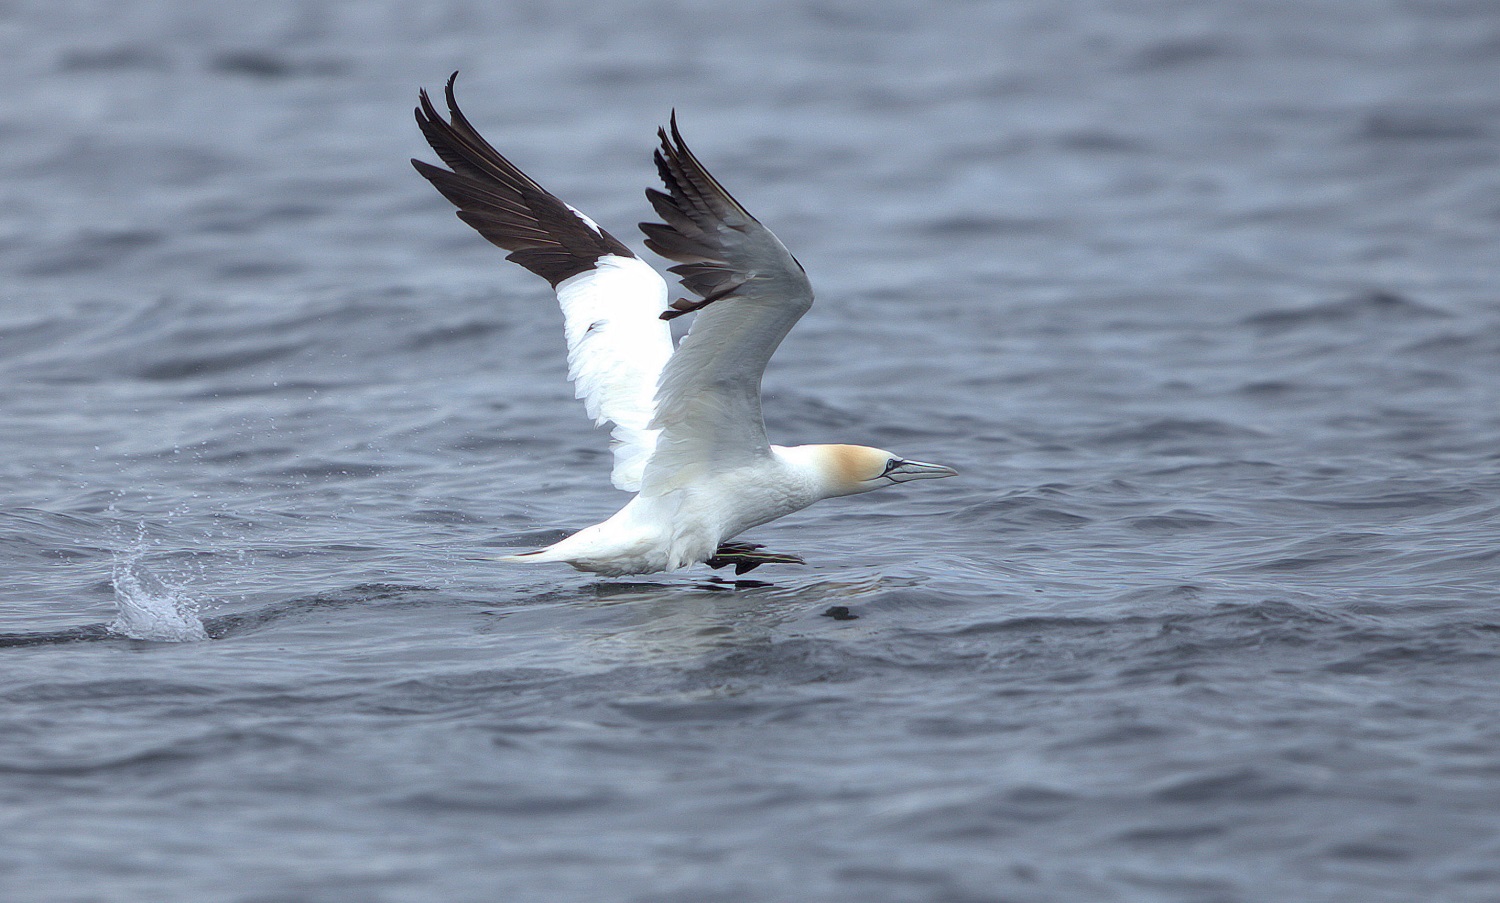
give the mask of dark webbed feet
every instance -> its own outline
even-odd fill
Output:
[[[760,544],[744,542],[728,542],[720,545],[713,556],[707,559],[705,563],[714,570],[733,565],[737,575],[745,573],[763,564],[805,564],[805,560],[795,555],[761,551],[764,547]]]

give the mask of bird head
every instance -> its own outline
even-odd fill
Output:
[[[887,451],[870,447],[846,445],[818,446],[831,496],[851,495],[915,480],[943,478],[956,475],[958,471],[946,466],[909,460]]]

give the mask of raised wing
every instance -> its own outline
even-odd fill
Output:
[[[645,465],[654,452],[658,431],[651,426],[658,382],[673,349],[669,327],[658,317],[666,302],[666,286],[660,276],[624,245],[584,215],[545,190],[501,155],[471,126],[458,107],[454,94],[455,73],[445,88],[450,121],[444,121],[423,89],[415,116],[424,136],[449,170],[414,159],[412,165],[458,208],[457,215],[492,243],[510,252],[507,258],[546,279],[554,288],[564,315],[570,378],[594,423],[613,422],[614,485],[629,492],[639,490]]]
[[[643,493],[657,496],[704,474],[731,469],[770,454],[762,416],[760,393],[763,370],[780,342],[811,305],[814,296],[804,270],[779,240],[750,214],[707,171],[683,142],[673,113],[669,132],[659,131],[661,145],[654,157],[667,193],[648,188],[646,194],[663,223],[641,223],[648,248],[678,263],[670,268],[699,299],[675,301],[662,320],[697,311],[695,321],[662,374],[652,426],[662,430],[642,484]]]

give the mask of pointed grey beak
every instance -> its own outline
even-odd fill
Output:
[[[954,476],[958,473],[955,469],[941,465],[903,460],[888,469],[883,475],[894,483],[899,483],[914,480],[940,478]]]

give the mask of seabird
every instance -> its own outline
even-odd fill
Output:
[[[494,149],[467,121],[454,98],[455,72],[445,89],[449,118],[445,122],[422,89],[415,117],[426,139],[448,169],[413,159],[417,171],[458,208],[457,216],[517,263],[551,283],[564,314],[570,378],[595,424],[613,423],[613,485],[636,495],[617,514],[541,550],[499,558],[509,562],[564,562],[579,570],[613,577],[669,571],[697,563],[734,567],[738,575],[765,563],[804,563],[798,556],[768,552],[759,544],[730,541],[745,531],[829,498],[856,494],[908,481],[956,475],[950,467],[913,461],[880,449],[844,444],[783,447],[768,443],[759,395],[764,367],[783,338],[812,305],[814,295],[802,266],[780,241],[727,192],[690,151],[678,131],[675,110],[653,157],[666,191],[647,189],[647,198],[663,222],[640,223],[648,249],[677,263],[669,269],[697,299],[667,302],[668,288],[661,276],[592,219],[549,193]],[[674,350],[668,320],[695,312],[691,329]]]

